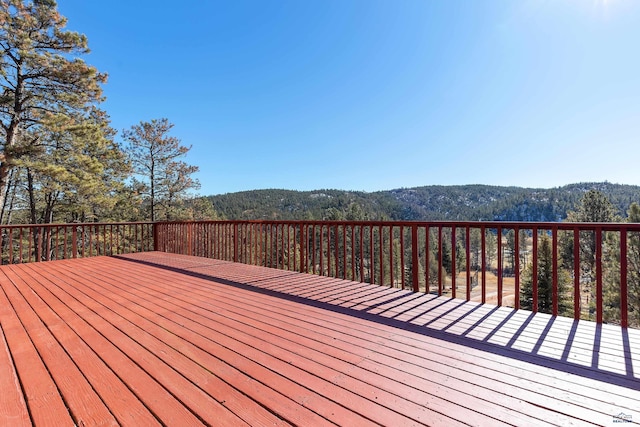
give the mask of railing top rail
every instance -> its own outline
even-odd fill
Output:
[[[50,227],[66,227],[89,226],[95,226],[126,225],[152,225],[155,223],[148,221],[142,221],[138,222],[87,222],[65,223],[58,223],[36,224],[14,224],[0,225],[0,229],[9,228],[27,228]]]
[[[446,227],[463,227],[493,229],[499,228],[504,229],[522,229],[529,230],[533,229],[546,230],[572,230],[576,229],[589,230],[600,229],[604,231],[626,230],[631,231],[640,231],[640,223],[631,223],[621,222],[617,223],[575,222],[546,222],[490,221],[443,221],[439,220],[429,221],[396,221],[392,220],[360,221],[326,220],[208,220],[206,221],[174,221],[158,222],[158,224],[232,224],[275,224],[316,225],[393,226]]]

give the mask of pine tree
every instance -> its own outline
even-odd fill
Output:
[[[569,211],[567,215],[567,222],[573,222],[606,223],[620,221],[615,207],[609,200],[605,194],[596,190],[589,190],[583,197],[574,211]],[[579,272],[584,292],[589,293],[589,318],[594,318],[596,307],[596,236],[596,231],[581,231],[579,235],[580,268]],[[606,235],[602,238],[603,244],[602,252],[604,261],[602,266],[608,268],[603,278],[608,282],[604,286],[613,286],[614,275],[611,270],[616,268],[615,254],[617,250],[615,238]],[[573,248],[575,243],[573,239],[573,233],[564,233],[560,239],[560,252],[562,256],[562,265],[564,269],[574,272]]]
[[[76,56],[88,53],[87,40],[84,35],[65,30],[66,19],[59,14],[54,0],[1,0],[0,6],[0,114],[0,205],[4,205],[10,171],[22,160],[40,149],[39,127],[53,120],[53,116],[70,116],[85,112],[102,99],[102,91],[100,85],[106,81],[106,76]]]
[[[53,116],[39,128],[38,138],[41,142],[38,150],[15,163],[24,171],[27,177],[26,188],[29,205],[30,223],[50,223],[56,221],[60,222],[108,220],[117,200],[115,194],[122,189],[129,169],[122,152],[113,140],[114,131],[109,127],[106,115],[98,109],[94,109],[89,116],[70,117],[62,115]]]
[[[198,181],[190,176],[199,170],[196,166],[191,166],[179,159],[185,156],[191,147],[183,146],[178,138],[167,135],[174,126],[164,117],[159,120],[154,119],[150,122],[142,122],[123,132],[123,137],[127,143],[126,150],[131,160],[134,171],[139,179],[134,182],[138,191],[146,196],[148,200],[151,222],[163,216],[163,220],[179,219],[177,205],[182,202],[188,191],[199,187]]]

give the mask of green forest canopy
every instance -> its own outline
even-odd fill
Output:
[[[207,197],[220,216],[229,219],[247,219],[388,220],[531,221],[561,221],[567,218],[567,212],[574,209],[589,190],[596,190],[603,193],[611,202],[621,218],[625,217],[631,203],[640,201],[640,186],[605,183],[574,184],[552,189],[537,189],[480,185],[450,186],[428,186],[367,193],[335,190],[298,191],[284,190],[255,190]]]

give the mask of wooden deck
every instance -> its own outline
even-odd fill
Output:
[[[4,426],[208,425],[217,426],[246,425],[378,425],[391,426],[414,425],[617,425],[640,422],[640,331],[489,306],[346,281],[200,258],[153,252],[114,258],[102,257],[0,267],[0,424]]]

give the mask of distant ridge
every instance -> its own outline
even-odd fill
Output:
[[[228,219],[255,219],[378,220],[456,220],[547,221],[559,221],[566,218],[567,212],[573,209],[587,190],[597,190],[603,192],[617,208],[621,217],[626,217],[626,211],[632,202],[640,202],[640,186],[602,182],[598,183],[578,183],[550,189],[494,186],[486,185],[425,186],[373,192],[330,190],[301,191],[277,189],[254,190],[207,197],[221,216]]]

